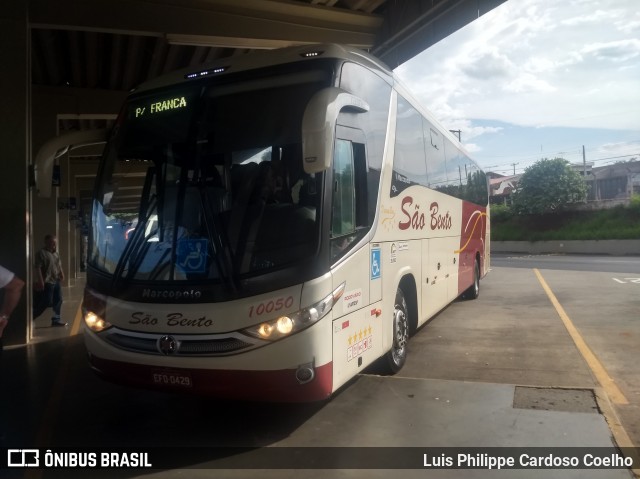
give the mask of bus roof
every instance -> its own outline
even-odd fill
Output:
[[[265,50],[223,58],[197,66],[189,67],[171,72],[144,83],[131,92],[138,93],[181,84],[185,84],[200,78],[210,77],[251,70],[265,67],[302,61],[312,61],[319,58],[331,58],[352,61],[379,73],[389,81],[400,94],[412,103],[424,117],[434,124],[439,126],[441,132],[453,142],[459,150],[469,157],[468,152],[454,135],[441,125],[429,110],[417,100],[413,94],[403,84],[388,66],[372,55],[360,49],[346,45],[332,44],[310,44],[269,50]]]
[[[350,60],[366,66],[374,71],[378,71],[389,76],[394,75],[388,66],[370,54],[354,47],[335,44],[314,44],[312,45],[296,46],[266,51],[261,51],[222,58],[198,66],[181,69],[158,77],[142,84],[134,90],[135,93],[185,83],[198,78],[215,76],[260,68],[275,65],[322,58],[333,58]]]

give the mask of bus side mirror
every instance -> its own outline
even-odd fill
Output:
[[[35,184],[39,197],[50,197],[52,188],[52,179],[55,159],[70,151],[81,147],[93,145],[102,145],[107,142],[108,133],[108,129],[94,129],[77,131],[61,135],[48,140],[39,150],[36,156],[34,172],[34,178]]]
[[[355,113],[363,113],[369,111],[369,106],[364,100],[337,87],[328,87],[317,92],[310,100],[303,115],[302,128],[303,167],[306,173],[317,173],[330,169],[335,135],[335,123],[339,113],[343,110]]]

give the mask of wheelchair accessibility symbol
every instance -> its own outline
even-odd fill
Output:
[[[381,260],[380,249],[371,249],[371,280],[380,278],[381,272]]]
[[[182,268],[185,273],[202,273],[206,271],[207,239],[183,239],[178,243],[177,259],[177,264]]]

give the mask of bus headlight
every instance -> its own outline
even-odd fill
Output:
[[[281,316],[273,320],[262,323],[245,329],[240,332],[261,339],[272,341],[280,339],[289,335],[300,331],[310,326],[318,321],[329,313],[344,291],[345,283],[342,283],[338,288],[320,301],[308,307],[291,314]]]
[[[88,328],[95,332],[100,332],[112,326],[112,325],[99,316],[95,313],[90,311],[85,311],[84,316],[85,323]]]
[[[86,326],[91,330],[98,333],[113,326],[105,319],[106,313],[106,297],[87,287],[86,286],[84,293],[82,308],[83,316]]]

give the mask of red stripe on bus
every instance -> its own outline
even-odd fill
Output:
[[[318,401],[328,398],[332,391],[332,362],[315,368],[315,378],[306,384],[299,384],[295,376],[296,369],[268,370],[227,370],[211,369],[171,368],[127,363],[109,360],[90,355],[90,362],[95,371],[103,378],[116,383],[131,386],[153,389],[189,392],[215,396],[221,398],[255,401],[298,402]],[[180,377],[189,378],[190,384],[158,384],[154,382],[154,374],[164,374],[168,377]]]
[[[460,255],[458,263],[458,294],[462,294],[473,283],[474,267],[477,252],[480,256],[481,273],[485,255],[485,245],[487,230],[487,224],[486,207],[482,207],[469,202],[463,201],[462,210],[462,217],[459,248],[456,252]]]

